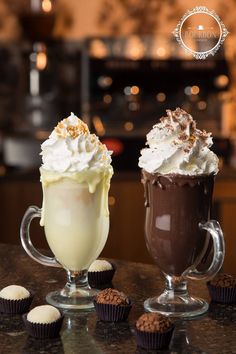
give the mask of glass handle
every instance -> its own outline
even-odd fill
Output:
[[[30,228],[31,222],[34,218],[39,217],[40,219],[41,215],[41,209],[36,206],[30,206],[26,211],[24,215],[21,223],[20,232],[20,236],[22,245],[27,254],[33,259],[39,263],[44,264],[42,265],[57,267],[61,267],[60,263],[53,257],[49,257],[42,254],[34,247],[31,241],[30,236]]]
[[[199,223],[199,226],[200,230],[206,230],[211,235],[213,242],[214,253],[212,262],[208,269],[209,270],[204,271],[190,270],[186,276],[191,279],[199,279],[206,280],[212,278],[221,268],[223,264],[225,252],[225,246],[223,233],[219,223],[215,220],[209,220],[208,222],[204,223]]]

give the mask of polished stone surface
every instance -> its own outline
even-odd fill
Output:
[[[113,283],[114,287],[125,292],[132,300],[134,304],[127,322],[115,324],[111,323],[105,323],[97,321],[96,312],[84,313],[78,312],[66,313],[61,333],[60,338],[51,340],[37,340],[28,336],[24,330],[24,326],[20,316],[12,316],[0,314],[0,354],[32,354],[36,353],[75,354],[130,353],[197,354],[236,354],[236,305],[227,305],[211,304],[209,313],[202,317],[194,320],[177,322],[173,338],[169,350],[149,352],[137,348],[134,335],[134,325],[136,320],[143,312],[143,302],[146,298],[160,293],[163,289],[163,281],[156,266],[122,261],[115,261],[117,268]],[[32,306],[45,303],[45,296],[48,292],[63,287],[65,280],[65,273],[62,269],[50,268],[41,265],[31,260],[20,247],[0,244],[0,288],[12,284],[22,285],[36,293]],[[209,300],[206,285],[202,282],[195,282],[190,285],[191,293]]]

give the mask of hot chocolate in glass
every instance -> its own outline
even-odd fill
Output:
[[[176,109],[174,112],[167,110],[167,117],[162,118],[160,123],[155,125],[147,137],[147,143],[149,147],[142,150],[139,165],[142,169],[142,181],[144,185],[146,210],[145,233],[147,248],[166,278],[166,289],[160,296],[148,299],[144,303],[145,308],[150,311],[156,311],[170,316],[181,317],[191,317],[199,315],[207,311],[208,305],[206,300],[190,297],[187,290],[187,279],[206,279],[213,276],[221,268],[224,257],[224,239],[219,223],[214,220],[209,220],[210,214],[215,174],[218,170],[218,160],[216,156],[209,148],[212,143],[211,135],[203,131],[198,130],[191,116],[181,109]],[[210,234],[212,236],[214,251],[213,261],[207,271],[200,272],[196,269],[205,254],[209,243]]]

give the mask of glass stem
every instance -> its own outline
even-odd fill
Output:
[[[170,293],[169,294],[169,296],[183,296],[181,297],[188,295],[187,282],[187,281],[183,279],[183,277],[170,276],[166,274],[165,273],[166,285],[166,292]]]
[[[74,292],[79,288],[85,288],[89,287],[88,284],[88,272],[87,270],[77,271],[73,271],[67,270],[67,282],[65,286],[69,292]]]

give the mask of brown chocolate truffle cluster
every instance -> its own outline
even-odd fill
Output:
[[[136,323],[136,327],[139,331],[150,332],[154,333],[155,332],[161,332],[161,333],[165,332],[170,329],[173,325],[173,324],[169,318],[157,313],[146,313],[139,317],[139,318]]]
[[[213,279],[210,282],[211,285],[221,287],[235,287],[236,285],[236,277],[235,277],[232,275],[224,273],[220,273]]]
[[[127,296],[122,292],[119,292],[119,291],[115,289],[107,288],[97,294],[96,298],[96,302],[102,304],[121,305],[127,305],[129,304],[129,300]]]

